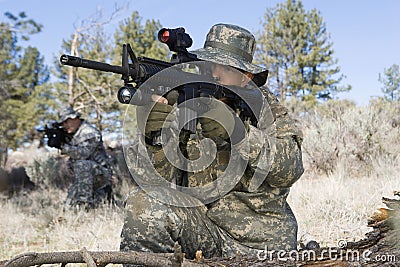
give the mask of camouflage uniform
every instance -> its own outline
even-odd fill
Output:
[[[248,160],[247,170],[230,192],[210,203],[202,204],[203,200],[167,187],[149,188],[145,190],[138,189],[130,194],[127,201],[127,213],[121,236],[121,250],[157,252],[172,252],[175,241],[179,242],[187,258],[194,258],[196,250],[202,250],[204,257],[232,256],[236,254],[253,254],[267,247],[271,250],[287,250],[296,249],[297,233],[297,222],[286,200],[291,185],[298,180],[303,172],[301,149],[302,134],[290,118],[287,111],[267,89],[263,87],[264,103],[260,114],[267,114],[266,110],[270,108],[273,117],[266,126],[260,120],[258,125],[248,125],[246,139],[236,145],[234,154],[226,142],[218,142],[216,158],[209,167],[201,171],[187,172],[187,187],[201,186],[210,183],[224,171],[230,158],[241,157]],[[194,51],[200,59],[227,64],[255,74],[254,81],[257,85],[263,85],[266,81],[266,70],[252,64],[246,52],[252,56],[255,46],[254,37],[247,31],[237,26],[221,24],[213,26],[208,35],[204,49]],[[139,135],[127,154],[127,163],[134,176],[149,179],[153,175],[151,167],[143,159],[148,154],[156,171],[167,179],[178,181],[183,172],[173,166],[171,160],[166,158],[162,147],[146,144],[146,152],[139,148],[143,138]],[[199,143],[201,134],[195,136],[191,135],[182,139],[188,141],[181,143],[181,149],[186,150],[188,159],[196,159],[202,153],[207,153],[207,148],[200,151]],[[272,124],[274,129],[276,153],[272,159],[268,139],[264,143],[259,141],[265,139]],[[257,166],[264,180],[256,190],[250,189],[251,179]],[[237,56],[241,51],[224,51],[227,43],[237,44],[235,40],[245,40],[237,45],[242,50],[243,57]],[[188,207],[182,207],[158,201],[169,197],[172,203],[189,203]],[[249,143],[249,149],[244,148],[245,140]],[[174,131],[172,126],[169,131]]]
[[[110,184],[112,172],[108,163],[108,158],[102,141],[102,137],[100,131],[85,121],[82,121],[80,126],[67,143],[62,145],[61,153],[69,156],[70,165],[74,174],[75,179],[68,192],[66,204],[72,206],[81,204],[85,204],[92,207],[97,205],[107,197],[110,197],[111,183]],[[80,114],[69,108],[61,112],[61,122],[71,118],[80,117]]]

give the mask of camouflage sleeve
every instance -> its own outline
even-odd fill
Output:
[[[301,145],[303,138],[301,130],[297,127],[296,127],[294,122],[289,116],[286,108],[278,103],[274,108],[273,112],[275,120],[276,134],[275,152],[273,161],[270,170],[266,179],[269,184],[274,187],[289,187],[300,178],[304,171],[303,167],[302,158]]]
[[[178,169],[172,165],[170,161],[166,158],[163,147],[154,146],[146,144],[147,151],[152,161],[154,169],[160,174],[160,176],[170,182],[173,182],[173,180],[176,176]]]
[[[75,145],[66,143],[62,148],[61,153],[69,155],[73,160],[84,160],[89,158],[94,152],[98,144],[98,140],[96,138],[93,138],[85,140],[84,141],[80,143]]]
[[[248,159],[248,164],[251,171],[257,170],[266,180],[271,186],[280,188],[289,187],[303,174],[303,169],[301,149],[302,135],[301,131],[296,127],[293,120],[289,117],[287,109],[280,104],[275,96],[268,92],[265,99],[258,126],[250,126],[246,138],[236,146],[243,158]]]
[[[156,146],[145,143],[147,153],[151,161],[154,168],[158,173],[162,177],[169,182],[175,183],[180,185],[180,171],[177,167],[182,158],[178,155],[177,150],[182,151],[186,150],[186,145],[189,135],[187,131],[182,131],[178,135],[177,125],[171,125],[171,128],[165,129],[168,133],[167,136],[169,136],[168,140],[165,140],[163,146]],[[167,158],[166,153],[168,156]]]

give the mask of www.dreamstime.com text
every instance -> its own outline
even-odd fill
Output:
[[[330,260],[335,260],[351,262],[361,262],[359,261],[368,262],[397,262],[398,260],[395,255],[387,254],[373,254],[372,251],[368,250],[361,251],[348,249],[336,248],[328,248],[315,251],[313,250],[303,250],[299,251],[295,250],[288,251],[282,250],[270,250],[269,251],[267,247],[263,250],[258,250],[257,255],[258,260],[263,261],[267,260],[270,261],[276,260],[281,261],[316,261],[329,259]]]

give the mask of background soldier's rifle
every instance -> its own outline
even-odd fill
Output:
[[[38,129],[38,132],[43,133],[43,137],[47,137],[47,145],[50,147],[61,149],[62,145],[67,142],[68,134],[64,129],[60,123],[51,123],[51,127],[48,127],[48,125],[45,125],[44,129]]]

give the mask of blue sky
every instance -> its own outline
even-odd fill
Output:
[[[212,25],[220,22],[236,24],[248,29],[254,33],[261,30],[261,21],[268,7],[272,7],[283,1],[271,0],[258,1],[254,0],[243,1],[221,0],[184,1],[180,0],[173,1],[151,0],[124,1],[100,0],[70,0],[66,1],[50,0],[0,0],[0,21],[4,18],[4,12],[9,11],[13,13],[25,11],[29,17],[44,25],[43,31],[31,38],[29,44],[37,47],[45,57],[47,63],[51,64],[53,57],[58,57],[62,41],[74,32],[75,26],[79,26],[79,22],[95,14],[97,10],[102,10],[105,17],[109,15],[116,5],[128,4],[127,8],[121,13],[120,18],[124,19],[136,10],[143,19],[158,19],[164,27],[171,28],[181,26],[185,27],[194,40],[193,49],[199,48],[203,45],[205,36]],[[307,10],[314,8],[320,11],[331,37],[335,51],[334,56],[338,58],[341,71],[346,77],[343,83],[352,85],[353,89],[350,93],[341,93],[338,97],[351,99],[360,104],[366,104],[371,96],[381,96],[381,84],[378,80],[378,75],[393,64],[400,64],[400,1],[394,0],[364,1],[360,0],[302,0],[303,4]],[[112,24],[108,25],[110,32],[117,26],[119,21],[115,20]]]

